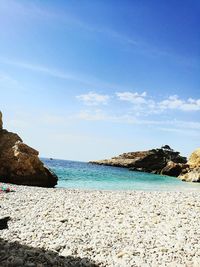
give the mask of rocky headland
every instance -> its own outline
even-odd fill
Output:
[[[90,161],[90,163],[94,164],[128,168],[133,171],[139,171],[151,173],[171,176],[178,177],[184,181],[196,182],[200,182],[200,148],[193,153],[187,162],[187,158],[180,155],[180,152],[175,151],[167,145],[160,148],[143,151],[132,152],[124,153],[116,157],[109,159],[93,161]]]
[[[56,175],[47,168],[44,165],[40,160],[38,151],[23,143],[22,139],[15,133],[10,132],[4,129],[3,128],[2,114],[0,111],[0,182],[11,183],[21,185],[26,185],[46,187],[54,187],[57,183],[58,179]]]
[[[167,145],[160,148],[148,150],[146,151],[140,151],[124,153],[116,157],[109,159],[94,161],[90,161],[90,163],[120,167],[125,167],[130,169],[130,170],[146,172],[158,174],[164,173],[168,172],[166,168],[168,164],[172,162],[175,164],[180,164],[182,165],[187,163],[187,161],[186,157],[182,157],[179,152],[176,152]],[[173,175],[174,177],[174,172]]]

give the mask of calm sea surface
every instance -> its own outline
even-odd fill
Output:
[[[151,174],[140,172],[134,172],[124,168],[112,167],[106,166],[94,165],[83,162],[70,161],[62,160],[51,160],[42,158],[42,161],[50,168],[56,173],[59,178],[58,187],[62,187],[72,189],[88,189],[111,190],[133,190],[156,191],[177,191],[194,190],[192,191],[200,190],[200,184],[183,182],[176,178],[165,176]]]

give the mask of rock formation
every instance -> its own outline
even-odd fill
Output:
[[[181,173],[183,165],[187,162],[187,158],[180,156],[180,152],[176,152],[166,145],[158,149],[154,149],[146,151],[141,151],[125,153],[113,158],[104,160],[95,161],[91,161],[90,163],[104,165],[129,168],[130,170],[147,172],[160,174],[162,173],[168,175],[177,176]],[[170,169],[167,164],[172,161]],[[173,162],[173,168],[171,167]]]
[[[169,161],[166,165],[161,171],[160,174],[165,175],[177,177],[184,171],[182,170],[186,170],[189,166],[188,164],[180,163],[176,163],[172,161]]]
[[[199,148],[193,152],[189,158],[188,163],[187,161],[188,168],[182,170],[182,171],[179,177],[181,180],[189,182],[200,182],[200,148]]]
[[[2,117],[2,113],[0,111],[0,182],[12,183],[20,185],[25,185],[47,187],[54,187],[57,183],[58,178],[55,174],[45,167],[38,157],[39,153],[38,151],[34,149],[23,143],[22,139],[16,134],[3,129]]]
[[[190,156],[188,162],[189,166],[192,168],[200,167],[200,148],[196,149]]]

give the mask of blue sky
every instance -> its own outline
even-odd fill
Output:
[[[39,1],[0,0],[0,108],[4,115],[4,126],[11,131],[19,132],[25,142],[39,150],[41,156],[87,161],[93,159],[107,158],[124,152],[155,148],[167,143],[186,156],[199,146],[200,134],[200,20],[199,16],[200,8],[200,2],[196,0],[173,0],[151,1],[144,0],[120,1],[113,0],[57,1]]]

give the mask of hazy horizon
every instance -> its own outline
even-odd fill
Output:
[[[4,128],[18,133],[24,142],[38,150],[41,157],[85,161],[108,158],[126,152],[157,148],[168,143],[174,150],[180,151],[182,156],[187,156],[199,146],[200,134],[200,34],[199,28],[200,22],[200,2],[195,0],[189,1],[146,1],[113,1],[80,1],[0,0],[0,109],[3,114]]]

